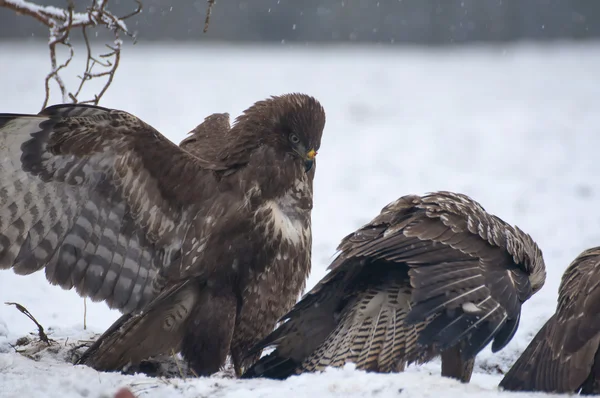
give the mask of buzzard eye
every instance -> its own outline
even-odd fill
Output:
[[[298,136],[295,134],[290,134],[289,138],[292,143],[294,144],[298,144],[300,140]]]

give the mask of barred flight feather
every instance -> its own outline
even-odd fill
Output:
[[[344,238],[338,247],[339,253],[329,268],[330,272],[282,319],[284,323],[259,344],[257,348],[275,346],[275,351],[260,360],[246,372],[245,377],[261,376],[283,378],[295,373],[324,370],[327,366],[340,366],[352,361],[360,369],[384,372],[401,371],[407,364],[424,362],[442,353],[442,374],[469,381],[473,367],[473,359],[491,340],[493,352],[501,349],[509,342],[518,326],[522,304],[544,285],[545,267],[541,251],[529,236],[487,212],[476,202],[465,195],[442,191],[423,196],[407,195],[389,204],[369,223]]]
[[[0,267],[25,275],[44,269],[48,281],[126,313],[77,361],[100,370],[117,370],[153,355],[179,350],[199,375],[216,373],[231,354],[238,373],[250,363],[243,355],[272,330],[278,319],[292,307],[305,283],[311,264],[311,218],[314,160],[309,154],[318,151],[325,122],[325,112],[317,100],[307,95],[294,93],[255,102],[230,126],[228,114],[210,115],[178,147],[144,122],[127,112],[84,104],[65,104],[48,107],[36,115],[0,114]]]

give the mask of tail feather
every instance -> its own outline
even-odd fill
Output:
[[[379,367],[379,357],[382,352],[382,345],[387,332],[389,311],[382,306],[378,316],[364,323],[359,333],[362,332],[366,337],[366,339],[359,356],[356,366],[361,369],[370,370],[377,370]]]
[[[143,360],[156,355],[180,351],[180,346],[185,330],[185,322],[199,297],[197,291],[191,283],[184,283],[165,291],[152,302],[144,312],[137,314],[125,314],[120,318],[102,335],[95,342],[82,356],[76,363],[88,365],[98,370],[113,371],[122,369],[130,364],[138,364]]]
[[[357,348],[363,346],[366,340],[356,333],[358,328],[361,327],[360,323],[345,322],[343,319],[321,346],[317,349],[315,353],[309,356],[314,358],[314,362],[309,362],[308,365],[304,365],[302,369],[311,371],[322,370],[329,366],[338,367],[349,361],[356,361],[357,356],[361,351]],[[308,363],[305,359],[304,364]]]
[[[291,358],[281,356],[279,352],[276,350],[271,353],[261,358],[257,363],[252,366],[243,374],[241,378],[249,378],[264,377],[266,378],[282,380],[296,373],[299,363]]]
[[[336,329],[314,353],[303,361],[300,367],[303,371],[322,371],[328,366],[341,366],[352,361],[360,369],[388,373],[402,370],[410,363],[427,361],[435,355],[433,351],[417,346],[418,336],[427,324],[406,325],[404,320],[410,308],[410,286],[393,283],[386,286],[369,289],[362,293],[346,311]]]
[[[358,289],[353,291],[351,296],[337,295],[345,299],[317,301],[312,305],[296,312],[267,339],[272,344],[261,344],[262,348],[273,344],[277,349],[261,359],[245,372],[244,377],[269,377],[281,379],[297,373],[322,371],[329,367],[340,367],[348,363],[355,363],[358,369],[385,373],[401,371],[409,364],[427,362],[440,353],[436,345],[422,346],[419,342],[419,336],[427,325],[435,317],[428,317],[421,323],[406,324],[405,319],[412,306],[411,292],[412,288],[405,276],[386,273],[384,278],[367,282]]]

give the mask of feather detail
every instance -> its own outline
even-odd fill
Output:
[[[198,375],[215,373],[231,353],[238,371],[250,363],[242,361],[248,349],[272,331],[278,319],[290,309],[305,285],[311,265],[311,218],[314,170],[305,170],[305,154],[319,149],[326,114],[318,101],[306,94],[292,93],[255,102],[230,127],[228,114],[211,115],[178,147],[150,126],[128,112],[83,104],[65,104],[48,107],[37,115],[0,114],[0,269],[11,269],[20,274],[29,274],[44,269],[48,281],[126,313],[84,354],[84,362],[98,369],[115,370],[153,355],[180,349]]]
[[[340,366],[352,361],[360,369],[387,372],[403,370],[407,364],[426,361],[451,348],[461,354],[459,359],[453,354],[445,357],[465,367],[455,374],[463,381],[470,380],[474,356],[493,340],[493,349],[497,351],[509,343],[518,326],[522,303],[542,287],[545,280],[545,267],[541,251],[529,236],[487,212],[476,202],[464,195],[448,192],[436,192],[421,197],[416,195],[404,196],[386,206],[372,221],[345,237],[338,246],[339,253],[330,266],[328,274],[294,306],[283,319],[284,323],[256,346],[255,350],[275,346],[274,351],[249,369],[246,377],[285,377],[294,373],[323,370],[328,366]]]
[[[571,263],[563,274],[560,286],[556,313],[547,321],[504,377],[500,384],[503,389],[517,391],[540,391],[558,393],[569,393],[596,394],[600,393],[600,307],[598,303],[600,299],[600,286],[598,279],[600,268],[600,247],[594,247],[581,252]]]

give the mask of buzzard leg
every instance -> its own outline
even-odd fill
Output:
[[[240,378],[245,371],[253,364],[257,362],[260,359],[262,351],[245,359],[243,354],[241,354],[239,350],[235,348],[232,348],[231,353],[232,360],[234,367],[235,372],[237,377]]]
[[[239,355],[234,354],[233,350],[232,352],[232,360],[234,368],[235,373],[237,378],[240,378],[243,373],[242,367],[241,365],[241,361],[239,357]]]
[[[205,289],[187,321],[186,332],[182,344],[182,354],[192,368],[198,376],[207,376],[217,372],[223,367],[229,352],[234,329],[237,309],[237,299],[233,293],[217,289]]]
[[[441,359],[442,357],[442,376],[447,377],[454,378],[464,383],[468,383],[470,381],[474,366],[475,359],[463,360],[461,354],[461,345],[458,344],[442,352]]]

